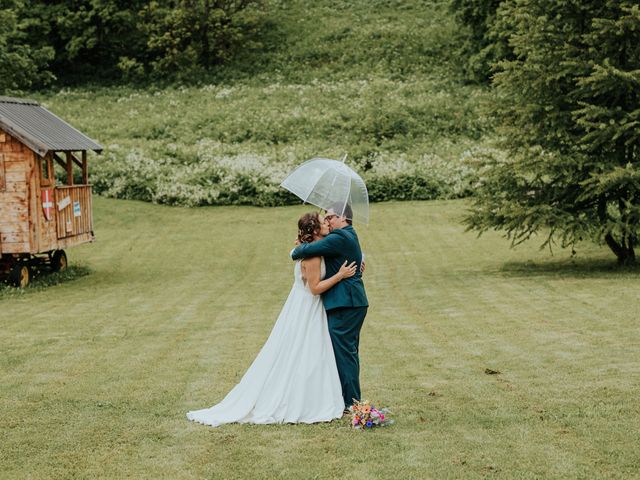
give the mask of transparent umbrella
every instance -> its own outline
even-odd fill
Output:
[[[305,162],[288,175],[280,185],[306,202],[326,210],[332,209],[338,215],[345,216],[354,222],[367,225],[369,221],[369,205],[367,188],[362,178],[354,171],[344,163],[346,156],[341,161],[324,158],[314,158]]]

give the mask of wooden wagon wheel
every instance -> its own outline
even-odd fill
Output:
[[[9,276],[11,284],[19,288],[25,288],[29,284],[31,273],[28,265],[20,262],[16,262],[12,267]]]
[[[53,272],[57,272],[66,270],[68,265],[67,258],[66,254],[64,250],[56,250],[53,254],[51,260],[51,268]]]

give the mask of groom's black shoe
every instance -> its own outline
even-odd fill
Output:
[[[348,414],[350,414],[351,413],[349,409],[350,408],[345,408],[343,411],[343,415]]]

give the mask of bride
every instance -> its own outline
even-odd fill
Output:
[[[269,337],[254,361],[240,381],[220,403],[209,408],[187,412],[187,418],[206,425],[217,426],[228,423],[251,423],[258,424],[281,423],[310,423],[328,421],[341,417],[345,406],[327,323],[327,317],[320,295],[345,278],[353,276],[357,270],[355,262],[347,266],[346,260],[337,274],[325,280],[324,260],[320,256],[295,262],[293,286]],[[329,224],[316,213],[307,213],[298,220],[298,240],[303,243],[313,242],[329,234]]]

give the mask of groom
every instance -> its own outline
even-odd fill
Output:
[[[295,260],[319,256],[324,256],[326,271],[326,279],[338,272],[345,259],[349,263],[357,261],[357,271],[354,276],[343,280],[321,295],[327,314],[329,331],[332,342],[345,405],[345,409],[352,405],[354,400],[361,400],[361,394],[359,380],[359,359],[358,355],[360,331],[368,309],[368,302],[361,276],[362,253],[356,232],[351,223],[352,215],[350,205],[346,206],[342,216],[336,214],[343,209],[335,204],[325,215],[325,220],[329,223],[330,233],[323,239],[310,243],[302,244],[295,248],[290,256]]]

